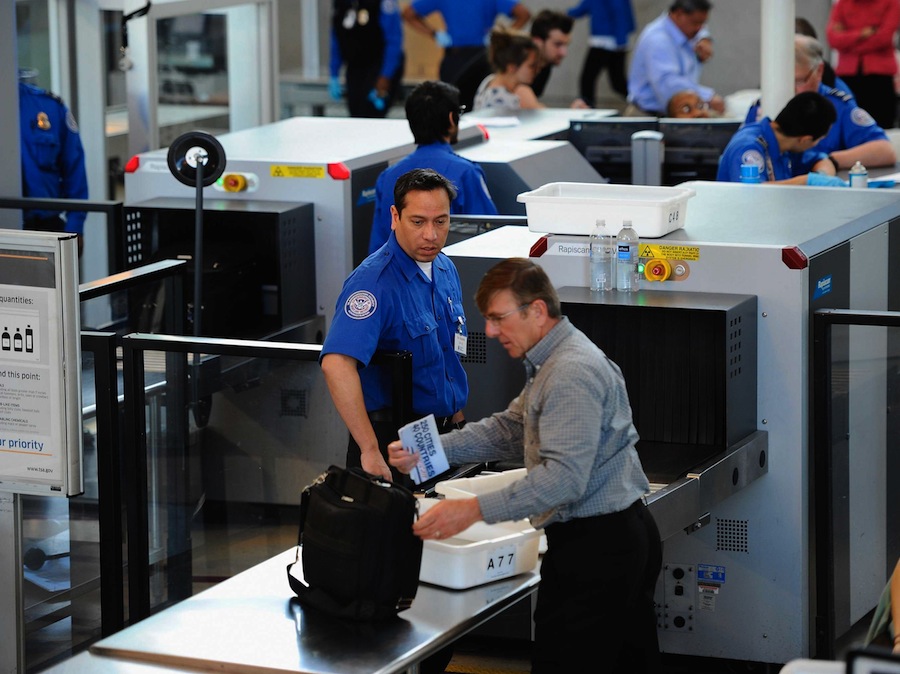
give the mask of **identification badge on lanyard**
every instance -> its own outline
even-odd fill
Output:
[[[454,350],[462,356],[467,356],[467,335],[463,334],[463,329],[465,320],[463,316],[457,316],[457,327],[454,338]]]

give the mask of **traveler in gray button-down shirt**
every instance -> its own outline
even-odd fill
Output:
[[[486,334],[499,340],[511,357],[522,359],[528,376],[524,389],[505,411],[441,437],[451,464],[524,458],[527,476],[503,489],[469,499],[445,500],[428,509],[413,527],[422,539],[446,539],[480,520],[490,523],[529,517],[535,527],[544,527],[549,543],[541,565],[541,582],[535,614],[535,637],[532,672],[576,671],[584,663],[603,658],[605,672],[652,672],[660,667],[653,596],[662,558],[658,529],[642,499],[650,488],[634,446],[638,439],[624,381],[617,365],[561,314],[558,297],[544,270],[529,259],[511,258],[496,265],[483,277],[475,299],[486,320]],[[405,473],[412,469],[418,458],[395,441],[389,447],[391,464]]]

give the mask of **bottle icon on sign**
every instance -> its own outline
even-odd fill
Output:
[[[15,334],[13,337],[13,350],[17,352],[23,351],[23,337],[20,330],[17,326]]]
[[[7,327],[4,327],[2,334],[2,347],[0,347],[4,351],[11,351],[11,336],[9,332]]]
[[[28,324],[25,331],[25,350],[27,353],[31,353],[34,351],[33,338],[33,329]]]

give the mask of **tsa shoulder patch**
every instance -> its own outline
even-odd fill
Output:
[[[757,149],[747,149],[741,156],[741,164],[752,164],[758,166],[762,172],[764,168],[764,160],[762,155]]]
[[[377,306],[377,302],[375,296],[368,291],[360,290],[350,295],[345,303],[344,310],[345,314],[350,318],[356,320],[360,320],[368,318],[375,313]]]
[[[876,120],[864,109],[856,106],[851,112],[850,118],[854,124],[865,127],[874,125]]]

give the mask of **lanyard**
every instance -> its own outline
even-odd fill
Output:
[[[776,180],[773,163],[770,156],[768,143],[762,135],[759,135],[756,140],[762,145],[765,155],[767,174],[768,175],[767,179],[772,181]]]

